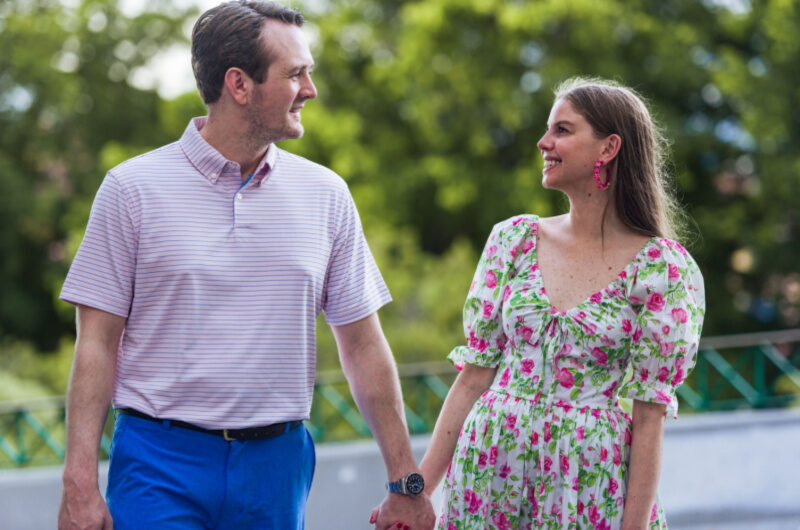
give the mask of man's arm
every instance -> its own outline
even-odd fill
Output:
[[[393,481],[418,469],[411,450],[398,375],[392,354],[381,329],[377,314],[376,313],[354,323],[333,327],[339,351],[342,366],[349,383],[352,394],[381,451],[386,467],[388,481]],[[428,495],[420,495],[416,498],[395,493],[389,493],[382,505],[376,526],[380,530],[384,530],[401,521],[413,530],[427,530],[433,528],[435,521],[435,514]]]
[[[77,332],[75,351],[67,395],[66,452],[63,479],[63,489],[58,521],[58,530],[66,530],[76,528],[109,529],[113,527],[110,514],[99,491],[97,471],[99,445],[112,396],[117,349],[126,319],[97,309],[78,305],[76,322]]]

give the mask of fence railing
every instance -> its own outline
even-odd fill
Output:
[[[695,369],[678,391],[682,411],[700,412],[744,408],[782,407],[800,403],[800,329],[782,331],[713,337],[702,340]],[[0,402],[0,468],[61,463],[64,456],[65,413],[63,396],[30,400]],[[315,397],[310,420],[306,424],[315,440],[319,442],[367,437],[371,433],[352,400],[344,374],[338,371],[318,373],[315,385]],[[430,432],[449,388],[457,373],[448,362],[405,364],[399,367],[409,431],[413,434]],[[101,456],[108,456],[112,423],[109,419],[101,443]]]

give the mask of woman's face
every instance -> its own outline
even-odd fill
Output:
[[[572,189],[582,189],[586,186],[596,186],[592,177],[595,162],[601,158],[605,141],[595,137],[592,128],[584,117],[576,111],[568,100],[563,98],[556,100],[551,110],[545,134],[537,144],[544,159],[543,179],[542,184],[546,188],[568,191]]]

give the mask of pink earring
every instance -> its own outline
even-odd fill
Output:
[[[599,189],[605,189],[608,187],[610,179],[610,170],[611,169],[607,168],[606,173],[606,181],[603,183],[600,176],[600,169],[604,164],[602,160],[598,160],[594,166],[594,171],[593,176]]]

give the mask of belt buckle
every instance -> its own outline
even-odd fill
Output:
[[[228,429],[223,429],[223,439],[229,442],[235,441],[238,439],[229,436],[228,433]]]

